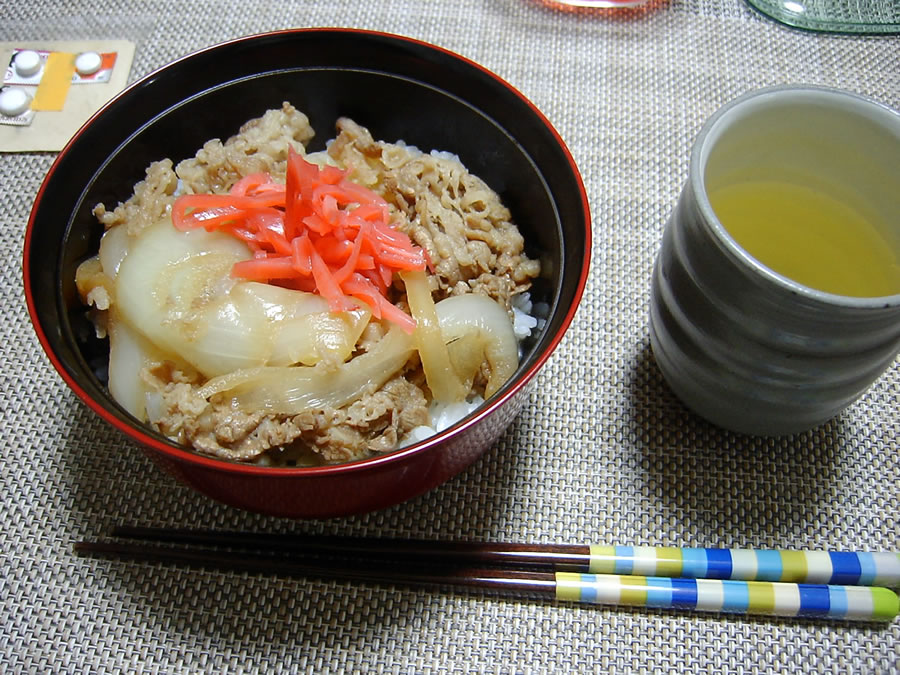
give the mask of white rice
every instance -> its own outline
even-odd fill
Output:
[[[433,402],[429,409],[429,414],[432,421],[432,426],[419,426],[414,428],[403,438],[397,447],[404,447],[426,439],[448,428],[476,410],[485,401],[481,396],[475,395],[465,401],[447,404]]]
[[[524,293],[513,296],[511,300],[514,317],[513,327],[515,335],[521,346],[521,341],[531,335],[532,330],[538,325],[538,320],[532,315],[533,305],[529,293]]]

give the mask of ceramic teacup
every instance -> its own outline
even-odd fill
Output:
[[[826,422],[858,398],[893,362],[900,350],[900,114],[880,103],[852,93],[816,86],[781,86],[749,93],[720,108],[702,127],[692,150],[688,180],[666,227],[652,277],[650,331],[653,354],[669,386],[688,407],[715,424],[736,432],[769,436],[805,431]]]

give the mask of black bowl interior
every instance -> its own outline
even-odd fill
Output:
[[[307,114],[317,134],[309,149],[321,149],[335,135],[334,122],[344,115],[369,128],[377,140],[408,142],[424,150],[437,149],[457,153],[466,166],[499,193],[522,231],[530,254],[543,260],[543,273],[531,292],[534,300],[548,306],[546,329],[530,342],[521,370],[533,366],[566,322],[568,310],[578,299],[583,283],[588,214],[578,173],[569,156],[539,113],[520,95],[485,70],[454,55],[419,42],[382,34],[339,30],[286,31],[250,37],[212,47],[163,68],[125,90],[80,131],[56,161],[41,190],[32,213],[26,256],[33,316],[59,366],[93,399],[129,425],[133,420],[113,402],[104,388],[107,344],[96,339],[74,286],[75,269],[82,260],[96,253],[102,229],[90,211],[99,202],[111,207],[128,198],[150,162],[168,157],[176,162],[192,156],[209,138],[229,138],[246,121],[288,101]]]

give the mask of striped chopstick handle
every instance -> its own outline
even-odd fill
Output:
[[[900,552],[841,552],[792,550],[768,550],[631,546],[590,546],[589,572],[595,574],[640,575],[716,579],[774,581],[800,583],[900,587]]]
[[[717,612],[800,617],[879,621],[889,621],[898,614],[900,601],[893,591],[881,587],[805,584],[778,582],[656,577],[556,572],[556,599],[586,603],[697,610]]]

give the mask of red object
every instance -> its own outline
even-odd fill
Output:
[[[563,141],[542,113],[513,87],[475,63],[443,49],[404,37],[345,29],[287,30],[243,38],[197,52],[161,69],[130,86],[90,119],[56,158],[37,195],[26,231],[23,263],[26,300],[35,331],[53,366],[84,403],[146,452],[161,468],[204,494],[228,504],[256,512],[298,518],[323,518],[371,511],[405,501],[450,479],[490,448],[528,399],[528,385],[559,343],[572,320],[587,280],[591,246],[591,218],[580,173]],[[317,125],[316,139],[330,139],[337,116],[351,115],[378,137],[457,153],[470,170],[491,184],[511,210],[532,255],[540,257],[543,271],[531,290],[533,301],[546,308],[540,334],[526,342],[526,354],[516,374],[481,409],[451,429],[406,449],[349,464],[315,468],[263,468],[204,457],[169,441],[129,416],[110,396],[99,374],[109,357],[106,342],[96,340],[73,285],[79,262],[96,253],[102,228],[90,212],[95,204],[125,200],[153,160],[191,156],[211,137],[228,137],[247,120],[289,99]],[[385,282],[359,264],[346,281],[369,293]],[[310,251],[292,243],[290,258],[313,266]],[[415,101],[417,105],[373,106],[372,100]],[[262,73],[260,64],[279,64]],[[252,194],[252,180],[241,188]]]

